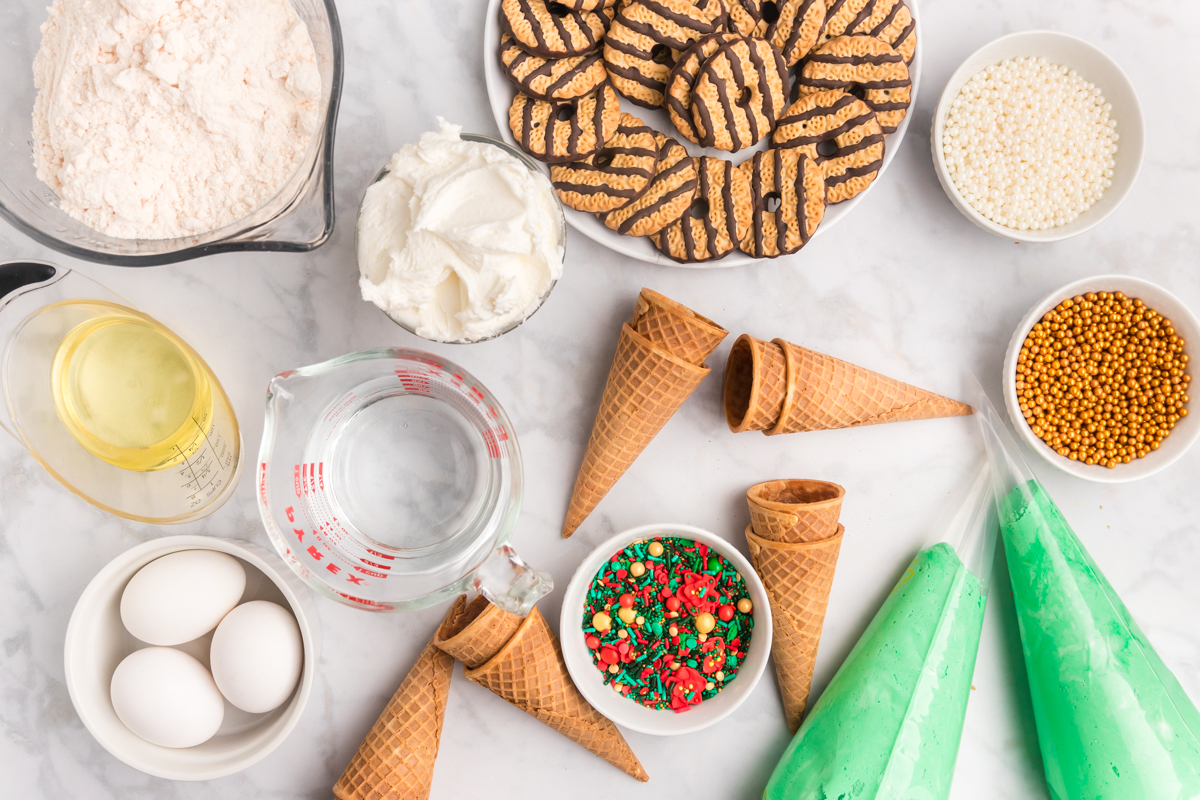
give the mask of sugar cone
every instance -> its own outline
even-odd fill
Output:
[[[743,334],[734,342],[727,360],[723,386],[725,415],[731,431],[768,430],[776,424],[782,409],[786,388],[786,360],[783,350],[778,345]]]
[[[697,366],[702,365],[705,360],[729,333],[721,326],[655,291],[643,288],[637,301],[631,327],[655,345],[681,359]]]
[[[435,761],[438,752],[454,659],[431,644],[426,647],[368,734],[333,788],[334,795],[341,800],[424,800],[429,797]]]
[[[561,733],[640,781],[648,781],[648,776],[615,725],[587,702],[572,682],[563,659],[560,644],[536,606],[508,642],[495,656],[476,669],[465,670],[466,678],[484,687]]]
[[[436,646],[464,664],[468,668],[479,667],[496,653],[514,634],[522,622],[522,618],[507,612],[492,604],[481,594],[467,604],[464,595],[458,598],[450,613],[435,634],[433,641]]]
[[[573,492],[563,532],[564,538],[571,535],[707,375],[709,368],[692,364],[657,347],[627,323],[623,326],[602,399]]]
[[[776,338],[775,343],[783,348],[787,361],[787,389],[779,421],[767,435],[840,428],[972,414],[972,407],[826,355],[818,353]]]
[[[795,543],[817,541],[830,538],[836,533],[845,490],[840,485],[824,481],[792,479],[763,482],[752,487],[746,493],[751,516],[751,528],[758,537],[770,541]]]
[[[772,650],[789,730],[793,733],[798,729],[806,706],[816,657],[844,529],[840,524],[834,537],[814,542],[796,543],[773,542],[757,536],[748,525],[745,532],[752,564],[764,583],[770,601],[773,620]]]

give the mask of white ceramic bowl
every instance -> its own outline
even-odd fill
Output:
[[[183,535],[158,538],[135,547],[114,558],[93,578],[79,598],[68,625],[64,652],[66,681],[71,700],[86,728],[106,750],[123,762],[149,775],[174,780],[208,780],[233,774],[257,762],[277,747],[295,727],[310,695],[315,675],[319,645],[316,608],[304,584],[274,555],[252,543],[203,536]],[[206,548],[238,557],[247,571],[247,584],[242,600],[271,600],[290,609],[298,623],[302,636],[304,663],[299,683],[289,701],[271,712],[256,715],[240,711],[227,702],[223,725],[213,738],[193,748],[173,749],[151,744],[128,730],[116,715],[110,700],[110,682],[117,665],[130,653],[145,646],[125,630],[120,617],[120,598],[129,579],[146,564],[172,552]],[[179,647],[208,665],[207,645],[212,633]]]
[[[592,214],[565,209],[567,223],[585,236],[613,251],[644,262],[666,266],[700,269],[734,267],[767,262],[736,250],[718,260],[689,264],[676,262],[656,249],[649,238],[624,236],[610,230]],[[483,46],[484,74],[489,103],[502,138],[511,145],[517,144],[508,123],[508,112],[517,88],[505,77],[499,57],[500,28],[499,19],[501,0],[488,0],[484,27]],[[883,162],[875,181],[868,189],[851,200],[828,207],[824,218],[815,235],[821,235],[843,219],[875,188],[899,151],[917,104],[920,86],[924,35],[922,31],[917,0],[907,0],[914,21],[917,43],[913,61],[909,67],[912,84],[910,110],[895,132],[887,137]],[[620,97],[621,109],[640,118],[657,131],[673,137],[694,156],[707,155],[730,160],[737,164],[770,147],[769,138],[750,148],[732,154],[711,148],[702,148],[678,134],[665,109],[646,109]],[[549,165],[540,165],[549,174]]]
[[[680,524],[653,524],[632,529],[616,535],[595,548],[578,568],[565,592],[560,623],[560,636],[565,662],[575,684],[590,703],[606,717],[627,728],[651,735],[675,735],[693,732],[711,726],[733,712],[749,695],[758,683],[767,664],[772,638],[772,623],[769,602],[764,586],[748,560],[727,541],[708,531]],[[605,561],[633,542],[657,537],[676,537],[702,542],[728,560],[744,578],[754,608],[753,615],[754,626],[749,650],[737,675],[721,693],[682,713],[647,708],[620,694],[604,683],[603,677],[594,664],[583,634],[581,623],[587,592],[593,579]]]
[[[949,79],[935,110],[931,142],[936,174],[944,190],[956,208],[978,226],[998,236],[1024,242],[1050,242],[1066,239],[1091,229],[1115,210],[1129,192],[1140,169],[1144,148],[1144,122],[1140,105],[1131,82],[1117,63],[1097,47],[1075,36],[1048,30],[1036,30],[1009,34],[984,45],[965,60]],[[1117,121],[1116,131],[1119,137],[1112,182],[1098,202],[1069,224],[1047,230],[1021,231],[992,222],[971,207],[957,190],[949,176],[941,144],[944,125],[952,103],[965,83],[980,70],[1005,60],[1022,56],[1044,57],[1052,63],[1068,66],[1099,87],[1112,108],[1111,117]]]
[[[1031,308],[1018,325],[1009,344],[1005,360],[1002,381],[1005,402],[1011,422],[1023,441],[1051,465],[1071,475],[1099,483],[1123,483],[1142,479],[1163,470],[1184,455],[1200,435],[1200,416],[1192,409],[1175,426],[1158,450],[1150,452],[1146,457],[1112,468],[1085,464],[1059,455],[1034,434],[1022,415],[1016,392],[1015,368],[1022,344],[1034,324],[1064,299],[1089,292],[1120,291],[1132,298],[1142,300],[1151,308],[1170,320],[1177,334],[1185,340],[1185,351],[1191,356],[1200,340],[1200,322],[1180,300],[1168,291],[1146,280],[1122,275],[1102,275],[1076,281],[1053,291]]]

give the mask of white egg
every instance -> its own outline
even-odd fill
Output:
[[[231,704],[244,711],[258,713],[269,711],[281,705],[292,693],[298,681],[303,663],[303,650],[300,630],[291,613],[276,603],[265,601],[250,601],[235,608],[221,621],[213,635],[210,653],[210,662],[216,685]]]
[[[240,600],[246,584],[245,570],[237,559],[227,554],[211,550],[188,550],[169,554],[146,565],[131,578],[122,595],[120,610],[122,622],[133,636],[151,645],[169,646],[191,641],[211,631]]]
[[[201,744],[214,736],[222,724],[225,708],[221,693],[208,670],[195,658],[178,650],[165,647],[150,647],[133,652],[120,663],[113,675],[110,687],[111,702],[117,715],[130,731],[153,744],[171,748],[185,748]]]

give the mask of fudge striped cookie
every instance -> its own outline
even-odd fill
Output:
[[[808,242],[823,219],[826,206],[826,192],[823,172],[813,159],[796,148],[774,148],[757,154],[738,166],[750,181],[752,213],[749,231],[739,244],[741,251],[758,258],[771,258],[796,252]]]
[[[838,37],[818,47],[804,64],[798,83],[800,95],[835,89],[848,92],[862,99],[875,112],[884,134],[893,133],[904,118],[911,99],[911,83],[908,70],[901,55],[885,42],[872,36],[854,35]]]
[[[606,141],[615,134],[620,118],[619,99],[610,84],[606,83],[593,93],[573,100],[551,102],[530,97],[520,92],[514,97],[509,113],[510,128],[521,149],[534,158],[547,163],[562,163],[586,159],[601,149]]]
[[[700,70],[710,57],[724,44],[737,38],[737,34],[719,32],[704,37],[696,42],[678,58],[667,82],[665,103],[670,118],[680,134],[692,142],[699,143],[699,138],[692,125],[691,113],[692,91]]]
[[[520,91],[534,98],[545,100],[568,100],[584,96],[598,89],[608,77],[600,52],[558,59],[533,55],[523,50],[507,33],[502,35],[500,54],[501,62],[505,75]]]
[[[796,148],[811,158],[820,166],[825,177],[827,203],[834,204],[848,200],[865,190],[874,179],[882,165],[885,144],[883,134],[874,112],[862,101],[850,94],[834,90],[803,96],[789,107],[777,124],[772,140],[776,147]]]
[[[724,0],[634,0],[617,14],[617,21],[658,43],[677,51],[684,51],[695,41],[705,36],[723,29],[726,18]]]
[[[679,220],[652,237],[656,247],[675,261],[693,263],[719,259],[735,249],[747,234],[751,220],[752,208],[750,185],[748,176],[727,160],[702,156],[698,160],[698,183],[695,198]]]
[[[803,59],[817,43],[825,17],[827,0],[767,0],[762,7],[763,20],[768,23],[762,35],[779,49],[789,67]]]
[[[720,47],[704,64],[693,88],[691,108],[693,125],[701,145],[734,152],[753,145],[769,135],[778,116],[786,105],[787,89],[787,70],[782,57],[774,45],[764,39],[740,37]]]
[[[591,213],[604,212],[619,208],[638,198],[646,189],[655,175],[659,154],[655,132],[636,117],[623,113],[615,135],[607,141],[601,150],[586,160],[563,165],[556,165],[551,168],[551,180],[561,201],[571,208]]]
[[[669,47],[627,26],[623,17],[617,17],[604,39],[603,62],[615,89],[635,104],[648,108],[657,108],[663,105],[666,87],[677,53]]]
[[[697,184],[696,159],[692,158],[680,143],[658,132],[655,140],[659,147],[659,158],[654,179],[641,196],[631,203],[599,216],[607,227],[623,235],[646,236],[654,234],[681,218],[693,200]]]
[[[845,31],[846,34],[872,36],[886,42],[902,55],[906,64],[910,64],[915,56],[916,40],[915,22],[905,0],[873,0],[865,10],[869,10],[869,15]]]
[[[608,26],[603,15],[594,12],[573,10],[560,3],[543,0],[501,0],[501,29],[507,33],[524,49],[532,54],[555,58],[583,55],[597,49]]]

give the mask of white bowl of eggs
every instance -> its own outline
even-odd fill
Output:
[[[203,536],[169,536],[147,542],[120,554],[95,576],[78,600],[67,629],[64,658],[67,687],[73,704],[88,731],[115,757],[146,774],[174,780],[208,780],[238,772],[263,758],[282,742],[298,722],[311,691],[320,641],[312,599],[299,579],[273,555],[251,543]]]
[[[998,236],[1026,242],[1052,242],[1086,232],[1112,213],[1127,195],[1139,171],[1144,151],[1144,123],[1141,108],[1131,82],[1116,62],[1092,44],[1070,35],[1044,29],[1010,34],[990,42],[969,56],[950,78],[935,109],[931,143],[937,179],[956,208],[978,226]]]

